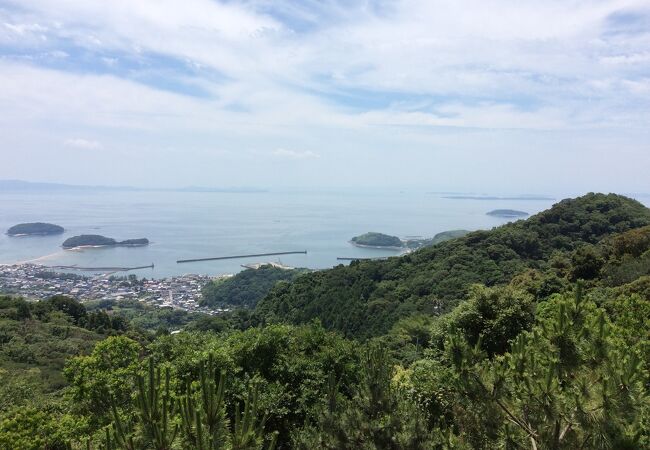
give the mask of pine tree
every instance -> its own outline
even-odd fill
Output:
[[[548,449],[552,450],[589,448],[604,449],[637,449],[642,435],[637,416],[647,406],[648,398],[641,361],[635,349],[622,348],[612,335],[610,325],[604,312],[583,299],[582,291],[579,286],[573,299],[557,299],[553,305],[554,314],[548,319],[544,319],[532,331],[520,334],[513,342],[510,353],[490,361],[475,347],[469,346],[462,336],[454,335],[448,338],[446,348],[448,357],[456,369],[458,387],[468,401],[480,408],[489,408],[492,404],[499,413],[494,444],[512,448]]]
[[[156,368],[153,359],[149,358],[147,378],[139,374],[136,378],[137,391],[134,404],[134,414],[124,419],[113,400],[111,408],[113,419],[112,427],[106,429],[103,450],[139,450],[143,449],[170,450],[178,448],[199,450],[274,450],[276,443],[276,433],[267,436],[265,429],[267,416],[260,411],[258,386],[253,383],[250,387],[241,413],[240,404],[236,404],[232,427],[226,415],[225,404],[225,373],[216,368],[214,358],[211,354],[201,366],[198,380],[188,381],[184,393],[175,402],[170,391],[170,372],[167,366],[162,377],[160,368]]]
[[[370,345],[365,351],[362,361],[361,381],[352,398],[348,400],[340,397],[338,392],[339,384],[331,374],[328,381],[328,395],[316,424],[303,430],[296,436],[296,448],[306,450],[315,448],[336,450],[355,449],[434,449],[441,436],[428,430],[423,412],[402,392],[392,385],[393,368],[386,349],[380,346]]]
[[[106,449],[120,448],[128,450],[135,450],[139,448],[151,448],[155,450],[171,450],[179,429],[178,425],[173,423],[174,409],[174,403],[170,393],[170,377],[169,368],[165,368],[164,379],[164,385],[161,387],[161,373],[160,368],[155,368],[153,358],[149,358],[147,379],[141,375],[136,376],[137,393],[135,402],[137,421],[139,425],[139,432],[135,434],[134,418],[123,419],[120,414],[114,401],[111,406],[113,418],[113,431],[106,430]]]

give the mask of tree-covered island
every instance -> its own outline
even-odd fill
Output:
[[[403,241],[398,237],[375,232],[369,232],[362,235],[351,238],[351,244],[361,247],[393,248],[402,248],[404,245]]]
[[[455,238],[462,237],[470,232],[466,230],[449,230],[438,233],[432,238],[411,237],[403,240],[398,237],[376,232],[369,232],[351,239],[351,244],[361,247],[392,249],[405,249],[414,250],[437,244]]]
[[[145,246],[149,244],[149,240],[146,238],[130,239],[122,241],[117,241],[114,239],[99,235],[80,235],[69,238],[63,242],[62,247],[65,249],[70,249],[78,247],[84,247],[91,246],[95,247],[102,246]]]
[[[15,225],[8,229],[7,235],[12,236],[42,236],[60,234],[64,232],[64,228],[58,225],[52,224],[50,223],[36,222],[34,223],[23,223]]]

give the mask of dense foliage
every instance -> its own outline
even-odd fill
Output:
[[[77,355],[90,353],[95,345],[111,334],[124,332],[128,323],[122,318],[108,315],[105,311],[87,312],[84,306],[72,299],[60,296],[39,302],[28,302],[21,298],[0,297],[0,390],[0,449],[45,448],[62,448],[66,440],[78,434],[77,426],[83,426],[84,418],[70,418],[69,405],[65,397],[67,382],[62,371],[68,359]]]
[[[301,274],[306,273],[306,269],[284,269],[275,267],[269,264],[256,269],[247,269],[231,277],[218,279],[206,285],[202,291],[202,297],[200,304],[204,306],[221,307],[253,307],[279,282],[292,280]]]
[[[636,202],[617,196],[592,195],[561,203],[531,219],[462,238],[399,259],[308,274],[278,285],[260,305],[303,284],[301,304],[316,320],[303,317],[304,324],[266,323],[268,309],[244,309],[219,317],[185,315],[183,331],[173,334],[138,331],[133,322],[151,316],[125,304],[83,305],[61,296],[39,303],[8,297],[0,298],[0,375],[5,389],[0,391],[0,449],[269,449],[523,449],[650,449],[650,213]],[[367,339],[343,337],[347,316],[358,311],[356,335]],[[386,315],[386,305],[380,306],[379,288],[385,300],[400,304],[395,315]],[[429,283],[432,277],[443,285],[447,276],[454,282],[441,287]],[[296,321],[292,314],[275,315],[274,319]],[[509,257],[499,262],[487,257],[501,254]],[[103,313],[110,321],[90,318]],[[328,305],[335,293],[343,299]],[[329,283],[341,283],[337,291]]]
[[[44,303],[31,303],[9,297],[0,297],[0,382],[2,386],[0,393],[0,411],[6,411],[14,407],[25,404],[29,398],[42,396],[55,391],[65,384],[61,371],[67,358],[81,352],[89,352],[102,337],[99,333],[76,324],[76,320],[59,309]]]

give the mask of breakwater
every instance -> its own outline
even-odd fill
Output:
[[[337,257],[337,260],[347,261],[368,260],[384,260],[388,258],[388,256],[384,257]]]
[[[126,271],[142,269],[149,268],[155,268],[153,263],[145,266],[127,267],[82,267],[74,265],[67,265],[47,266],[52,269],[71,270],[88,271],[109,272]]]
[[[236,259],[254,257],[277,256],[281,255],[300,254],[307,254],[306,250],[302,251],[298,251],[276,252],[272,253],[252,254],[243,255],[225,256],[202,258],[177,260],[176,263],[184,263],[219,260]]]

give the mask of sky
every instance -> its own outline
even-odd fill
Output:
[[[0,178],[87,184],[175,187],[183,186],[297,188],[341,187],[360,188],[388,187],[467,192],[548,194],[591,191],[650,192],[650,0],[508,0],[299,0],[51,0],[0,0]]]

